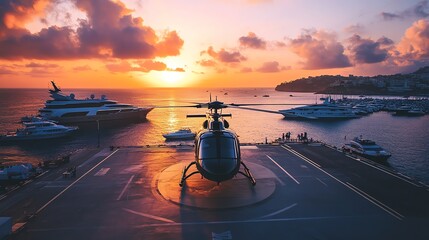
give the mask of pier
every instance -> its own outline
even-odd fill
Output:
[[[193,146],[144,146],[96,149],[79,153],[71,157],[70,164],[77,166],[76,178],[63,178],[62,174],[68,166],[52,170],[30,183],[0,198],[0,217],[11,217],[13,229],[10,239],[429,239],[429,188],[425,185],[370,161],[350,156],[322,143],[279,142],[274,144],[246,145],[241,147],[242,158],[251,170],[256,180],[256,187],[252,186],[247,179],[238,176],[231,180],[217,184],[201,178],[198,174],[187,179],[184,188],[179,187],[181,171],[186,164],[194,158]]]

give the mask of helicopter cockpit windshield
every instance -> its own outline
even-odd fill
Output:
[[[211,174],[218,175],[222,175],[233,172],[239,166],[237,163],[239,156],[238,147],[236,139],[228,134],[214,134],[210,133],[209,136],[205,136],[201,138],[199,145],[198,152],[198,160],[202,168],[206,171]]]

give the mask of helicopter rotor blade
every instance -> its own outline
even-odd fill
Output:
[[[203,114],[189,114],[185,116],[188,118],[204,118],[208,116],[204,114]]]
[[[307,104],[301,103],[303,104],[295,103],[282,103],[284,104],[280,103],[271,103],[273,104],[268,103],[264,104],[265,103],[249,104],[238,104],[232,103],[228,105],[233,106],[238,106],[236,107],[245,106],[269,106],[274,105],[272,106],[277,105],[309,105]]]
[[[154,108],[201,108],[201,105],[199,104],[195,105],[179,105],[163,106],[151,106]]]
[[[242,107],[238,106],[230,105],[231,108],[236,108],[245,110],[256,111],[271,113],[278,114],[282,114],[278,111],[268,110],[253,108],[246,107]]]

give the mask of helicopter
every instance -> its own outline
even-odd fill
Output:
[[[223,117],[231,117],[233,114],[226,114],[222,113],[222,109],[227,107],[224,103],[216,100],[207,104],[209,111],[204,115],[187,115],[187,117],[205,117],[206,119],[203,123],[203,129],[197,135],[195,139],[195,160],[183,169],[181,180],[179,184],[182,187],[186,179],[192,176],[192,175],[200,173],[206,179],[219,183],[231,179],[239,173],[249,179],[252,185],[256,185],[256,181],[249,169],[241,159],[241,156],[238,137],[236,133],[229,129],[229,123]],[[187,174],[188,170],[194,165],[196,165],[197,170]],[[242,165],[244,171],[240,170]]]
[[[278,114],[282,114],[280,112],[246,107],[242,106],[259,105],[296,105],[294,104],[225,104],[217,100],[211,102],[211,94],[209,103],[197,103],[196,105],[180,106],[175,107],[191,107],[200,108],[207,107],[208,111],[204,114],[195,114],[187,115],[188,118],[206,118],[202,125],[203,129],[195,136],[195,159],[184,168],[180,180],[179,186],[182,188],[187,178],[199,173],[204,178],[218,183],[229,180],[239,174],[247,178],[253,186],[256,185],[256,181],[251,172],[241,158],[240,145],[238,135],[233,131],[229,129],[229,123],[224,117],[232,117],[231,113],[222,113],[222,109],[229,107],[234,108],[238,108],[246,110],[259,111]],[[195,164],[196,170],[188,173]]]

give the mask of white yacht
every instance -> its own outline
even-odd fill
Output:
[[[146,108],[133,106],[128,104],[120,104],[115,101],[107,99],[105,95],[102,95],[101,98],[97,98],[93,95],[86,99],[75,99],[75,96],[72,92],[69,96],[62,94],[61,90],[57,87],[52,80],[53,90],[49,89],[51,100],[46,100],[45,107],[39,110],[40,116],[44,118],[67,124],[72,123],[92,122],[99,121],[126,120],[145,120],[147,115],[153,108],[148,107]]]
[[[174,132],[163,134],[163,137],[167,139],[165,140],[179,140],[194,139],[196,135],[197,134],[193,132],[188,128],[181,128],[181,129],[175,132]]]
[[[374,141],[366,139],[355,137],[354,139],[349,142],[351,143],[343,145],[343,150],[346,151],[357,154],[369,159],[374,160],[386,160],[392,155],[374,142]]]
[[[318,120],[341,119],[346,119],[357,118],[359,117],[351,108],[337,105],[333,103],[331,103],[330,98],[326,98],[323,104],[316,104],[303,106],[285,110],[278,110],[285,118],[308,119]]]
[[[78,127],[73,126],[68,126],[58,125],[51,121],[37,121],[35,122],[22,122],[24,128],[18,129],[14,132],[9,132],[5,135],[0,136],[0,142],[14,141],[25,140],[32,140],[47,139],[58,138],[70,135],[76,131]]]

